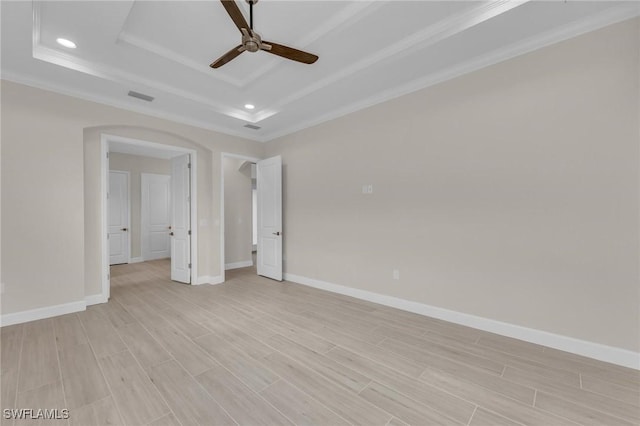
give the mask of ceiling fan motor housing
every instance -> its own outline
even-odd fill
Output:
[[[254,41],[248,41],[245,45],[246,50],[250,52],[256,52],[259,50],[260,50],[258,43],[257,43]]]
[[[260,35],[254,31],[250,30],[251,31],[243,31],[242,42],[245,49],[250,52],[256,52],[260,50],[262,46],[262,41]]]

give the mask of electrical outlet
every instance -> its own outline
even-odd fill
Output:
[[[373,192],[373,185],[369,184],[364,184],[366,185],[362,185],[362,194],[372,194]]]
[[[400,271],[398,269],[394,269],[392,275],[394,280],[399,280],[400,278]]]

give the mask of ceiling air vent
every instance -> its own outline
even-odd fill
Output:
[[[129,91],[128,93],[128,97],[129,96],[140,99],[144,101],[150,102],[154,100],[154,97],[137,92],[133,91]]]
[[[250,124],[247,124],[243,127],[248,128],[253,130],[257,130],[261,128],[262,127]]]

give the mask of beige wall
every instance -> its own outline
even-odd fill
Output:
[[[130,231],[131,243],[130,252],[132,258],[142,257],[141,246],[141,174],[144,173],[171,175],[171,161],[155,158],[111,152],[109,158],[110,170],[128,171],[130,175],[130,208],[131,216]]]
[[[2,80],[1,235],[2,281],[5,285],[1,308],[3,314],[76,301],[100,292],[100,133],[107,133],[197,150],[198,160],[199,276],[221,274],[219,217],[221,151],[257,157],[282,154],[284,162],[285,270],[290,273],[434,305],[440,307],[636,351],[640,350],[638,249],[639,140],[639,20],[634,20],[568,41],[277,140],[264,146],[250,141],[12,83]],[[363,184],[373,184],[374,194],[360,194]],[[392,269],[400,269],[400,280],[392,280]]]
[[[225,248],[225,264],[252,261],[252,194],[251,171],[250,167],[239,170],[245,161],[233,158],[225,157],[223,161],[224,180]]]
[[[2,314],[77,301],[100,292],[101,262],[100,231],[100,133],[105,133],[195,149],[198,157],[198,223],[199,276],[220,276],[220,200],[221,152],[227,152],[260,157],[264,146],[258,143],[222,134],[9,82],[2,81],[1,137],[2,141],[2,280],[5,284],[2,305]]]
[[[265,155],[282,154],[284,164],[285,270],[290,273],[634,351],[640,351],[638,249],[639,221],[639,20],[633,20],[600,30],[270,142]],[[374,194],[362,195],[363,184],[373,184]],[[392,269],[400,270],[400,280],[392,280]]]
[[[84,220],[82,131],[81,120],[55,107],[45,113],[30,109],[26,104],[38,101],[29,95],[37,95],[38,91],[15,85],[2,82],[2,126],[1,130],[2,146],[1,170],[2,176],[1,196],[2,200],[2,280],[6,287],[2,299],[2,314],[81,300],[84,298],[84,241],[82,232]],[[28,95],[24,99],[17,91]]]

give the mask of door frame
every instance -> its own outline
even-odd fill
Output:
[[[108,169],[108,173],[114,172],[119,173],[126,175],[127,179],[127,210],[126,214],[127,220],[127,225],[128,231],[126,237],[127,243],[126,256],[125,256],[127,263],[131,263],[131,241],[132,243],[131,234],[131,176],[129,171],[125,171],[112,169]],[[107,201],[107,211],[108,209],[108,199]],[[107,228],[109,224],[107,223]],[[108,222],[108,217],[107,218],[107,222]]]
[[[220,166],[221,171],[220,210],[220,253],[220,283],[224,282],[226,278],[225,261],[225,217],[224,212],[225,208],[224,201],[225,192],[224,179],[224,159],[229,158],[238,159],[253,162],[257,162],[263,159],[261,158],[253,157],[237,154],[223,152],[221,153]]]
[[[107,216],[107,196],[109,161],[108,155],[110,142],[114,142],[172,152],[191,155],[191,166],[190,170],[191,184],[191,222],[192,226],[191,245],[191,285],[197,284],[198,270],[198,248],[197,191],[197,150],[176,146],[102,133],[100,145],[101,193],[101,233],[100,237],[102,252],[101,261],[102,265],[101,284],[102,291],[100,303],[106,303],[110,296],[110,277],[109,250],[107,236],[108,227]]]
[[[150,246],[150,241],[146,241],[145,245],[145,236],[147,240],[149,240],[148,236],[144,233],[145,228],[148,224],[148,220],[143,213],[144,212],[145,200],[143,196],[143,192],[145,176],[158,176],[167,177],[171,178],[171,175],[162,174],[156,173],[151,173],[143,172],[140,174],[141,180],[141,188],[140,219],[140,241],[141,255],[142,261],[150,260],[145,255],[150,253],[145,253],[145,248]],[[170,209],[172,204],[173,200],[170,200]],[[169,193],[171,190],[169,187]],[[147,206],[148,211],[149,206]],[[170,254],[171,257],[171,251]]]

